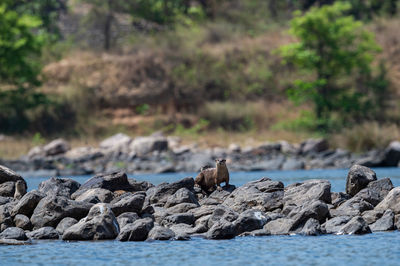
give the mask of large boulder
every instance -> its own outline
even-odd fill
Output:
[[[4,166],[0,165],[0,184],[7,182],[14,182],[14,183],[20,180],[26,183],[24,179],[19,175],[10,169]]]
[[[326,233],[331,234],[335,234],[339,233],[339,232],[343,226],[347,224],[351,219],[353,217],[349,216],[338,216],[331,219],[330,219],[323,224],[322,225],[322,229],[325,230]]]
[[[278,219],[270,221],[264,226],[264,230],[265,230],[267,234],[276,235],[287,235],[293,228],[294,223],[295,221],[291,219],[285,218],[278,218]]]
[[[52,227],[42,227],[42,228],[35,230],[31,232],[27,233],[27,237],[31,239],[59,239],[59,233]]]
[[[75,219],[70,217],[65,217],[59,222],[56,228],[56,231],[60,234],[58,235],[63,235],[64,232],[69,228],[79,222]]]
[[[28,239],[23,229],[16,227],[10,227],[6,229],[1,233],[0,234],[0,239],[9,239],[22,240],[26,240]]]
[[[71,217],[79,220],[87,215],[89,211],[93,204],[82,202],[77,202],[60,196],[50,195],[42,199],[36,207],[32,215],[31,221],[35,229],[40,228],[45,226],[49,226],[56,227],[61,220],[66,217]]]
[[[396,214],[400,214],[400,187],[396,187],[392,189],[387,195],[375,208],[375,210],[387,211],[385,210],[390,209]]]
[[[118,190],[129,191],[135,191],[133,187],[129,183],[127,176],[124,172],[114,172],[109,174],[100,174],[95,176],[91,178],[83,184],[80,187],[76,192],[72,194],[71,199],[75,199],[90,189],[99,188],[105,189],[113,192]]]
[[[239,214],[228,207],[227,207],[223,205],[220,205],[215,208],[210,217],[208,220],[207,224],[208,228],[210,228],[216,223],[221,220],[225,220],[229,222],[232,222],[236,220],[239,216]]]
[[[371,210],[375,207],[372,204],[363,199],[359,197],[354,197],[341,204],[338,208],[334,209],[330,209],[330,213],[332,217],[343,216],[349,216],[353,217],[355,216],[359,216],[365,211]]]
[[[362,213],[363,220],[364,219],[369,225],[374,223],[378,220],[383,216],[384,212],[383,210],[369,210]]]
[[[69,149],[70,151],[70,147],[69,143],[62,139],[57,139],[52,141],[43,147],[43,150],[46,156],[52,156],[66,153]]]
[[[146,219],[141,219],[137,220],[133,223],[128,224],[122,228],[117,238],[118,240],[123,241],[143,241],[147,239],[149,233],[153,227],[154,225],[153,220],[149,218],[144,218]]]
[[[356,195],[359,191],[367,187],[370,182],[378,180],[377,179],[376,174],[374,171],[367,167],[359,165],[353,165],[350,169],[347,177],[346,184],[346,193],[352,196]]]
[[[151,230],[148,235],[148,239],[153,240],[169,240],[174,238],[175,236],[175,235],[174,231],[168,228],[160,226],[154,226]]]
[[[323,233],[323,231],[321,228],[321,226],[318,220],[311,218],[305,223],[299,234],[309,236],[314,236],[319,235]]]
[[[99,188],[94,188],[88,190],[84,192],[75,199],[77,201],[81,201],[88,202],[96,204],[97,203],[110,203],[114,198],[114,194],[110,191],[105,189]]]
[[[325,202],[318,200],[314,200],[310,202],[299,207],[294,208],[289,214],[288,217],[294,221],[291,230],[295,229],[295,228],[303,226],[309,219],[314,219],[321,223],[325,222],[327,217],[329,216],[329,212],[327,204]]]
[[[29,217],[26,216],[22,214],[19,214],[14,217],[14,222],[15,226],[24,230],[30,230],[32,229],[32,225],[30,221]]]
[[[194,193],[189,190],[186,188],[181,188],[172,195],[168,197],[165,207],[168,208],[176,205],[182,203],[190,203],[198,205],[199,204]]]
[[[18,214],[22,214],[31,217],[32,214],[38,203],[43,199],[45,195],[42,193],[36,190],[32,190],[23,196],[15,206],[12,211],[12,215],[14,216]]]
[[[331,183],[327,180],[321,180],[311,179],[313,180],[308,180],[301,183],[297,183],[289,186],[285,188],[285,191],[283,199],[284,203],[294,205],[300,206],[313,200],[320,200],[326,203],[331,203]]]
[[[136,213],[132,212],[125,212],[117,217],[117,221],[120,227],[121,230],[125,225],[133,223],[140,218]]]
[[[142,156],[154,151],[164,151],[168,150],[168,141],[165,137],[159,136],[149,136],[147,137],[136,137],[130,145],[130,149],[134,151],[137,155]]]
[[[121,150],[127,150],[128,147],[132,141],[132,138],[122,133],[119,133],[107,138],[100,142],[99,146],[103,149],[110,149],[118,151]]]
[[[308,139],[301,143],[300,151],[301,149],[301,154],[304,154],[319,153],[327,150],[329,147],[328,143],[326,139]]]
[[[111,209],[105,203],[100,203],[93,206],[86,217],[82,219],[76,224],[70,227],[64,232],[63,236],[63,240],[95,240],[110,239],[114,239],[118,236],[120,229],[114,214]]]
[[[46,196],[51,195],[61,196],[65,197],[70,198],[71,195],[79,189],[80,185],[77,181],[67,178],[59,178],[53,177],[49,179],[40,183],[38,189],[39,192],[46,195]]]
[[[400,141],[392,141],[385,150],[384,153],[384,157],[383,162],[385,166],[394,167],[398,166],[398,165],[400,161]]]
[[[379,201],[382,201],[387,195],[394,187],[390,178],[384,178],[376,181],[373,181],[368,184],[367,188],[375,192],[379,195]]]
[[[117,198],[110,203],[112,211],[113,211],[115,215],[119,215],[125,212],[133,212],[140,213],[142,209],[145,199],[145,193],[143,192],[137,192],[133,194],[127,193],[123,195],[119,198]]]
[[[262,229],[265,224],[267,223],[268,219],[266,215],[260,211],[251,210],[247,210],[239,215],[239,217],[233,222],[236,227],[237,233],[240,234],[246,232],[250,232],[255,230]]]
[[[209,239],[231,239],[235,237],[237,235],[236,226],[232,223],[228,221],[222,219],[215,223],[209,230],[205,236]]]
[[[348,235],[357,234],[364,234],[371,233],[371,229],[370,228],[363,218],[360,216],[355,216],[339,230],[338,234],[350,234]]]
[[[283,185],[282,183],[277,181],[273,181],[268,178],[262,178],[262,179],[250,182],[234,190],[225,200],[223,204],[238,212],[242,212],[248,209],[253,209],[265,212],[274,210],[282,207],[284,205],[282,200],[284,196]]]
[[[395,216],[392,210],[388,209],[390,210],[386,210],[382,217],[374,223],[370,225],[370,229],[374,232],[379,231],[383,231],[394,230],[394,220]]]
[[[191,225],[194,224],[195,220],[195,218],[193,214],[191,213],[179,213],[177,214],[173,214],[165,217],[163,221],[163,224],[167,225],[172,224],[178,224],[182,223]]]
[[[26,191],[27,187],[25,180],[19,175],[10,169],[4,166],[0,165],[0,196],[7,197],[14,197],[15,189],[15,183],[18,181],[22,182],[22,183],[25,188],[24,190]]]
[[[194,181],[192,177],[188,177],[183,179],[176,182],[170,183],[163,183],[154,187],[151,188],[146,191],[146,201],[150,204],[165,204],[168,200],[169,196],[170,196],[176,193],[179,189],[184,188],[188,189],[189,190],[193,190],[194,185]]]

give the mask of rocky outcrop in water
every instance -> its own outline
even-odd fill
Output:
[[[282,183],[265,177],[245,184],[237,188],[233,185],[207,193],[195,187],[193,178],[188,177],[169,184],[165,183],[154,186],[147,182],[145,186],[132,186],[132,181],[122,172],[98,175],[90,179],[82,185],[70,179],[51,178],[41,183],[38,190],[32,190],[19,199],[3,197],[0,203],[0,242],[13,244],[13,240],[19,241],[44,239],[89,240],[116,239],[121,241],[170,240],[187,240],[191,237],[202,237],[210,239],[230,239],[238,236],[297,235],[315,236],[323,234],[366,234],[379,231],[387,231],[400,229],[400,187],[393,187],[390,178],[377,179],[376,174],[369,168],[356,165],[350,168],[347,180],[346,189],[350,194],[342,192],[331,192],[330,181],[315,179],[289,185],[285,187]],[[24,180],[12,171],[1,166],[3,180]]]
[[[226,148],[221,147],[201,149],[195,144],[191,145],[181,145],[179,138],[162,136],[161,134],[154,134],[150,136],[132,138],[124,134],[120,133],[103,140],[98,147],[80,147],[72,148],[65,140],[57,139],[44,146],[34,148],[26,155],[16,160],[0,160],[2,164],[19,172],[29,172],[29,175],[35,174],[53,176],[84,175],[90,175],[95,173],[121,171],[132,174],[141,173],[196,172],[206,165],[213,165],[215,158],[223,157],[227,159],[230,170],[235,171],[290,170],[320,168],[348,168],[355,164],[371,167],[398,167],[400,160],[400,142],[395,141],[389,144],[386,149],[370,151],[364,154],[354,154],[341,149],[331,149],[325,139],[308,139],[299,144],[291,144],[285,141],[281,141],[274,143],[267,143],[252,147],[243,147],[233,144]],[[16,180],[3,180],[0,184],[0,195],[12,195],[13,184],[5,182]],[[140,186],[146,190],[148,184],[142,183],[133,183],[136,192]],[[101,184],[95,183],[91,188],[101,187]]]

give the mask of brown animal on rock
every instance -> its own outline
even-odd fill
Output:
[[[229,172],[226,165],[226,160],[224,159],[217,159],[215,160],[216,164],[216,168],[210,168],[202,169],[195,179],[195,184],[205,191],[210,191],[210,189],[214,189],[216,185],[218,190],[222,190],[223,189],[219,186],[223,181],[227,187],[229,184]]]

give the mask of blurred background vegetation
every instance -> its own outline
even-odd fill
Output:
[[[44,139],[62,136],[73,141],[90,143],[113,133],[122,131],[131,135],[149,134],[156,131],[178,135],[189,141],[202,141],[210,145],[227,145],[231,142],[247,143],[249,139],[253,141],[278,140],[299,141],[304,138],[314,136],[328,137],[333,145],[357,151],[382,147],[400,136],[400,0],[251,0],[0,0],[0,132],[30,146]],[[2,155],[9,155],[4,144]]]

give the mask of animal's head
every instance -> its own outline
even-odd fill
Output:
[[[226,159],[217,158],[216,160],[215,158],[216,165],[226,165]]]

